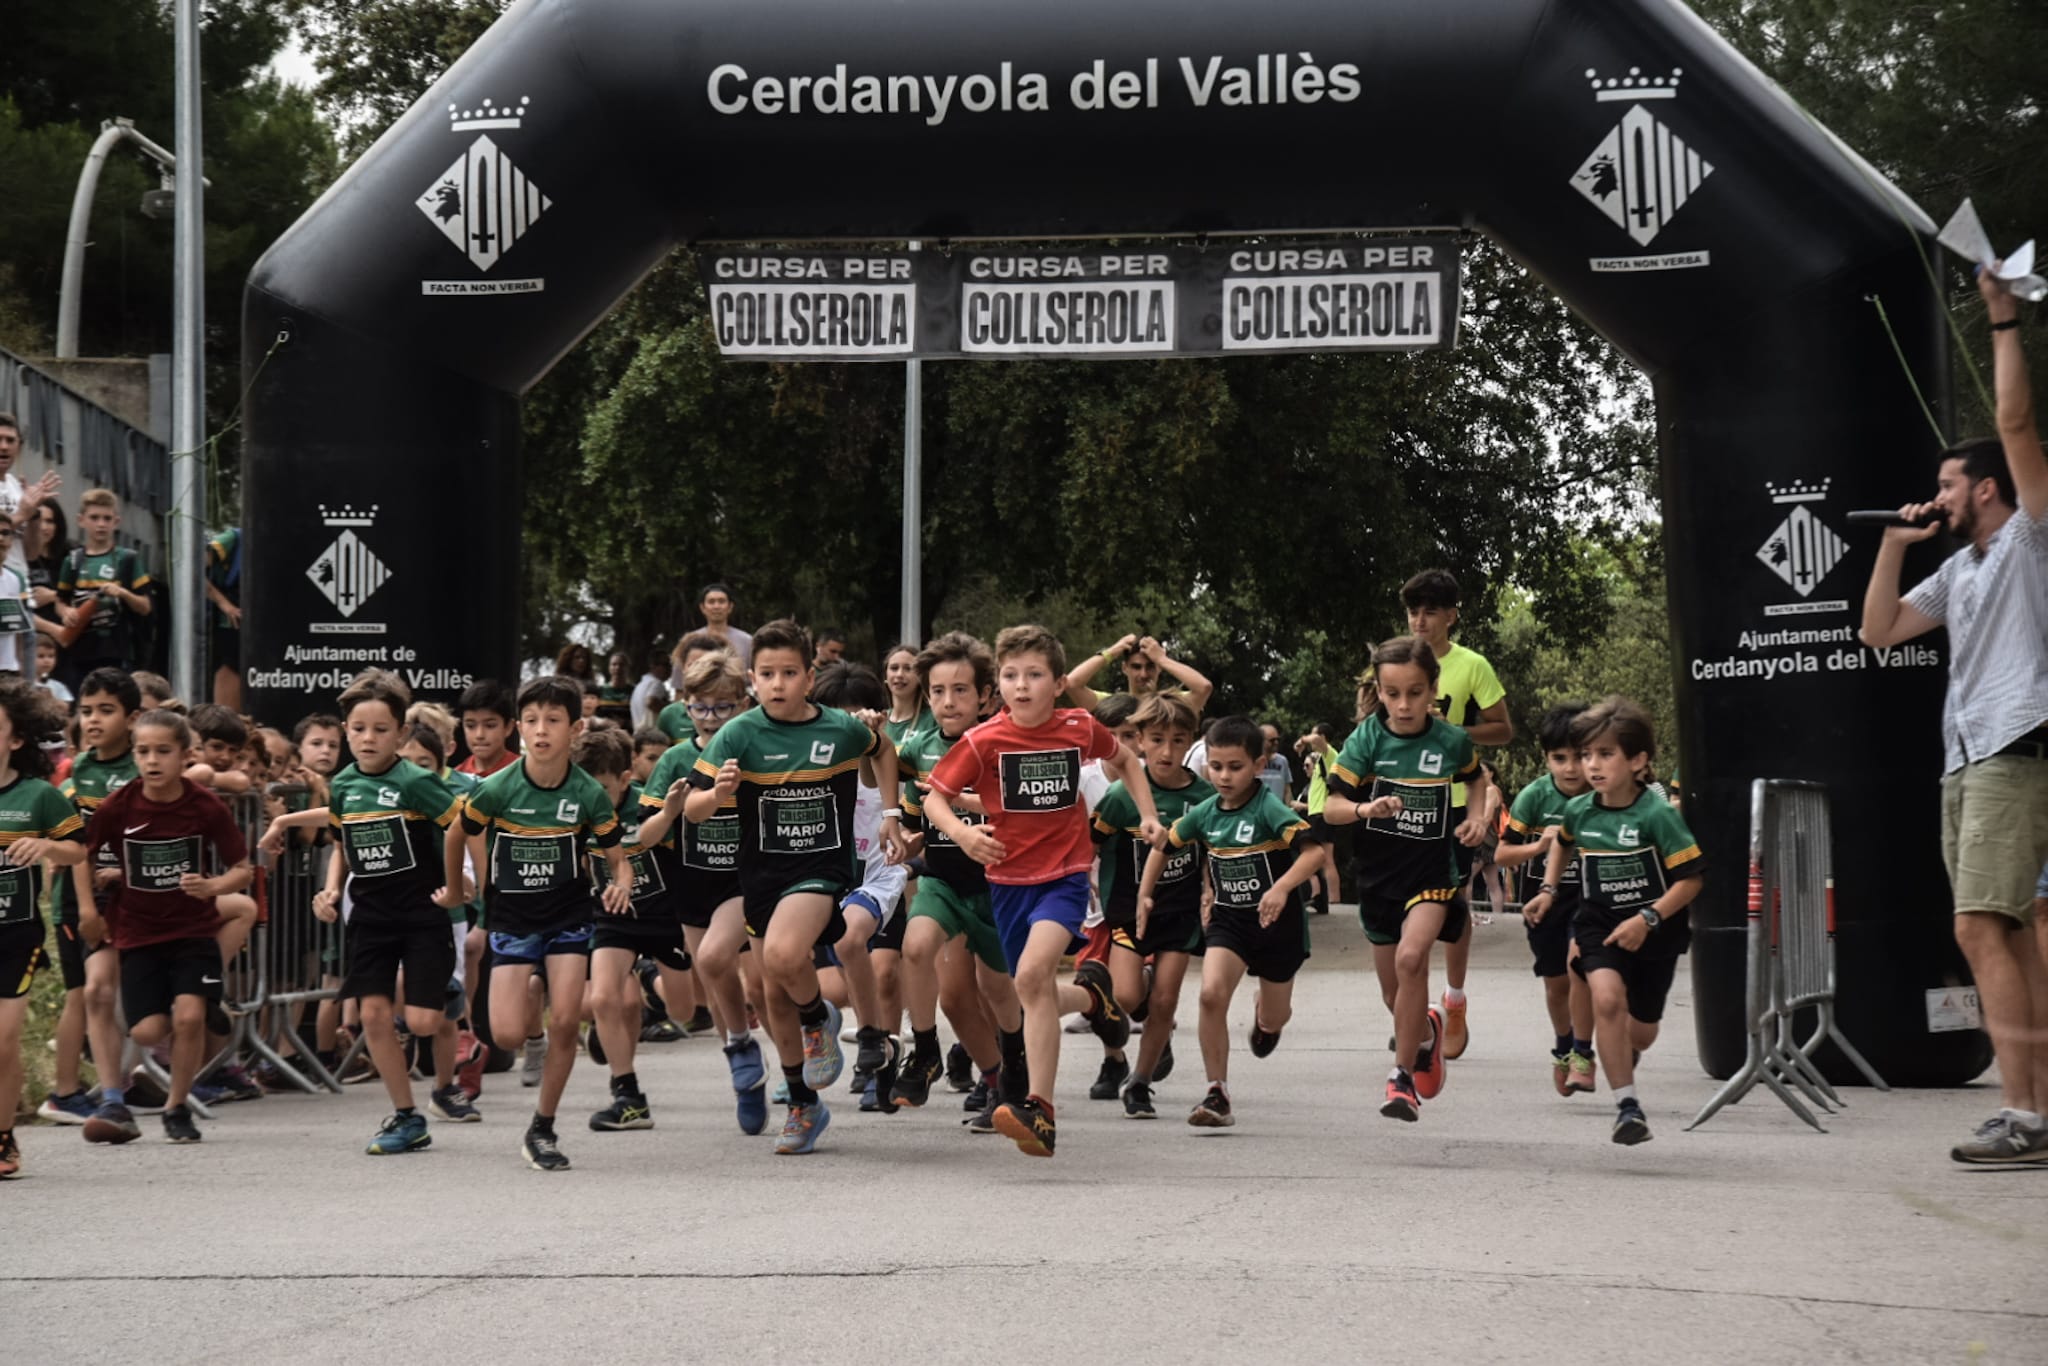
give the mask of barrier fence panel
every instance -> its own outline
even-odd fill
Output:
[[[1844,1103],[1813,1060],[1813,1051],[1824,1041],[1833,1041],[1876,1088],[1890,1089],[1842,1034],[1833,1016],[1836,988],[1831,830],[1825,787],[1806,781],[1757,779],[1752,786],[1745,1006],[1747,1035],[1744,1065],[1722,1086],[1687,1127],[1695,1128],[1761,1083],[1806,1123],[1822,1133],[1826,1128],[1800,1098],[1802,1094],[1817,1108],[1828,1112]],[[1803,1044],[1796,1039],[1795,1017],[1803,1008],[1816,1011],[1818,1027]]]

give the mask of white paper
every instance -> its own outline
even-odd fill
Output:
[[[1983,268],[1992,269],[2016,297],[2032,302],[2048,298],[2048,281],[2032,273],[2035,253],[2035,242],[2030,239],[2012,252],[2000,263],[1986,231],[1971,201],[1966,197],[1939,234],[1938,241],[1960,256]]]

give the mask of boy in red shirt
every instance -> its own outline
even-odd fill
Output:
[[[162,1122],[169,1143],[195,1143],[201,1139],[185,1101],[204,1058],[206,1006],[220,1001],[223,964],[215,933],[223,923],[214,899],[246,888],[254,878],[246,845],[225,805],[209,791],[183,781],[193,738],[183,716],[157,709],[143,714],[134,722],[132,748],[140,779],[111,792],[95,811],[88,835],[89,857],[105,847],[113,854],[118,879],[111,892],[115,913],[108,918],[120,959],[122,1005],[134,1042],[146,1048],[171,1039],[171,1080]],[[203,876],[209,845],[225,871],[216,876]],[[98,1116],[87,1125],[85,1137],[94,1141]]]
[[[1162,834],[1142,763],[1085,709],[1056,707],[1067,674],[1063,647],[1052,633],[1041,626],[1016,626],[1003,630],[994,643],[1003,713],[969,730],[933,770],[923,816],[988,870],[994,917],[1022,1007],[1029,1092],[1022,1100],[1009,1095],[995,1113],[994,1125],[1029,1155],[1051,1157],[1055,1146],[1054,1097],[1063,1010],[1083,1010],[1106,1045],[1119,1049],[1128,1038],[1129,1021],[1116,1003],[1107,970],[1099,963],[1084,963],[1070,986],[1057,983],[1058,964],[1079,936],[1088,908],[1093,843],[1079,782],[1082,764],[1099,758],[1106,773],[1124,780],[1140,815],[1140,837],[1156,845]],[[951,807],[969,789],[981,795],[988,823],[968,826]]]

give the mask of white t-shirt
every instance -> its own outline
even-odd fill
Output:
[[[854,826],[856,852],[863,859],[863,882],[855,893],[871,903],[878,916],[877,931],[885,927],[896,912],[908,879],[908,867],[888,864],[886,844],[880,839],[881,803],[878,789],[861,784],[858,788]]]
[[[11,470],[4,475],[0,475],[0,515],[6,516],[11,522],[16,516],[25,492],[22,481]],[[28,580],[29,568],[21,536],[17,533],[6,556],[5,564],[16,571],[24,582]]]
[[[0,630],[0,671],[31,672],[34,664],[34,633],[31,627],[27,629]],[[28,584],[25,569],[18,570],[11,558],[0,564],[0,597],[12,598],[19,606],[22,620],[27,620],[34,604],[28,600]]]
[[[644,675],[632,692],[629,703],[629,712],[633,729],[638,729],[652,724],[660,709],[668,704],[669,696],[666,681],[650,672]]]
[[[737,656],[743,668],[751,665],[752,639],[751,634],[729,624],[725,629],[726,646]],[[716,636],[716,631],[706,627],[707,632]]]

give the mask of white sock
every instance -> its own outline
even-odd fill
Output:
[[[1399,1081],[1402,1077],[1403,1073],[1401,1068],[1397,1065],[1391,1069],[1388,1078],[1389,1081]]]
[[[1443,997],[1443,1004],[1452,1007],[1457,1007],[1466,1005],[1466,992],[1461,988],[1446,987]]]
[[[1209,1084],[1210,1088],[1221,1091],[1225,1098],[1228,1099],[1229,1093],[1227,1082],[1213,1079],[1210,1079]]]
[[[1613,1088],[1613,1095],[1617,1105],[1637,1100],[1634,1084],[1629,1085]]]
[[[2027,1128],[2038,1129],[2043,1127],[2043,1116],[2037,1112],[2020,1110],[2010,1107],[2004,1107],[2002,1113],[2014,1122]]]
[[[729,1045],[740,1045],[750,1041],[751,1037],[750,1030],[744,1027],[737,1031],[728,1032],[727,1041]]]

